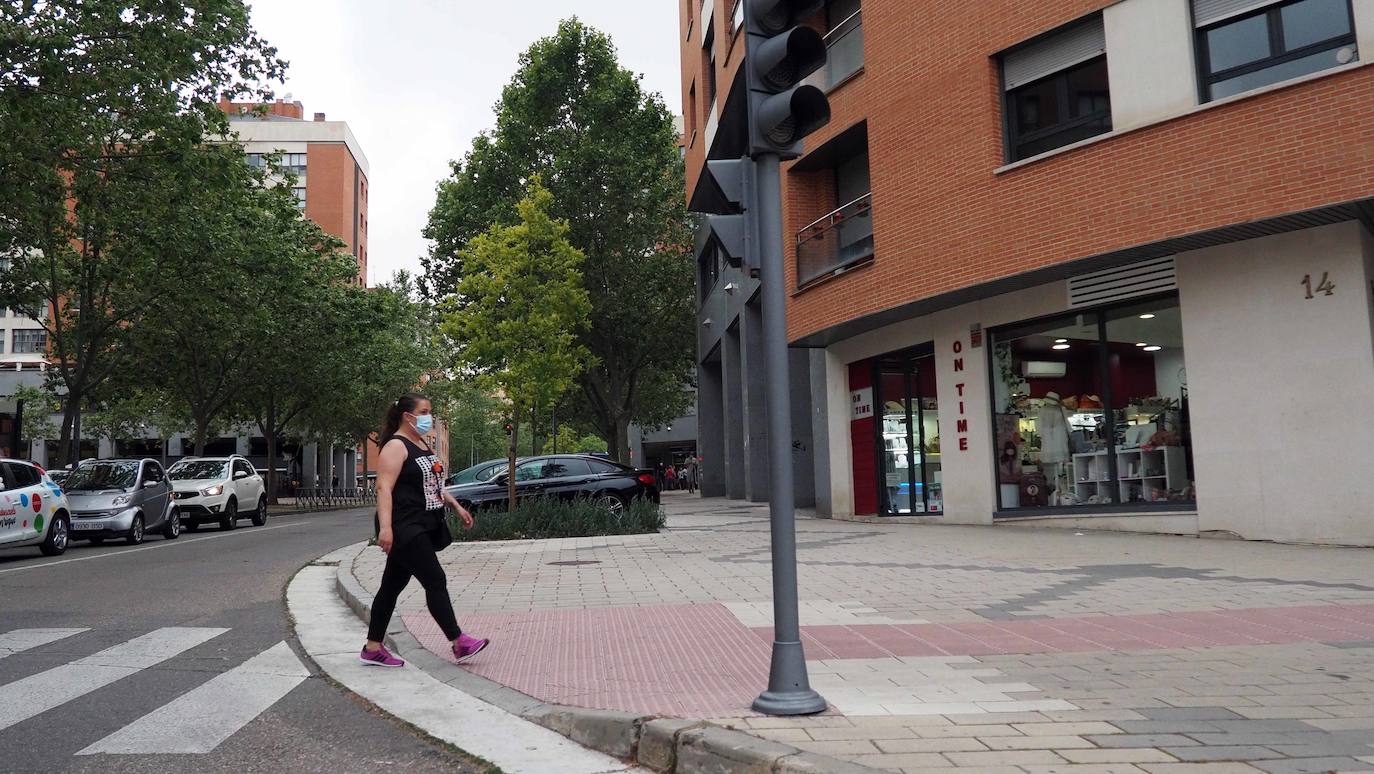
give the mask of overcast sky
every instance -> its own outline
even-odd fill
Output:
[[[495,124],[493,107],[516,68],[518,56],[537,38],[552,34],[561,19],[574,15],[611,35],[623,66],[642,75],[647,90],[661,93],[671,113],[680,113],[678,17],[676,0],[482,0],[249,0],[255,27],[290,62],[287,83],[279,92],[303,103],[307,117],[318,111],[349,123],[370,163],[370,283],[383,283],[398,269],[419,270],[419,258],[428,249],[421,233],[434,199],[435,184],[448,175],[448,162],[465,155],[474,136]]]

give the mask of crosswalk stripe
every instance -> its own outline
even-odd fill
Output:
[[[54,642],[88,631],[88,628],[33,628],[15,630],[5,633],[0,633],[0,660],[11,655]]]
[[[167,627],[162,628],[65,665],[45,671],[0,687],[0,730],[4,729],[164,661],[228,631],[224,628]]]
[[[308,671],[286,642],[282,642],[214,678],[77,753],[81,755],[105,754],[207,754],[282,698],[309,676]]]

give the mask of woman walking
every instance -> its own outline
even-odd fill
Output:
[[[381,583],[372,606],[366,644],[359,657],[364,664],[388,667],[403,667],[406,663],[389,652],[382,642],[398,599],[412,577],[419,579],[425,591],[428,610],[451,643],[454,657],[460,664],[485,649],[490,642],[460,632],[448,591],[446,577],[435,553],[453,542],[444,519],[445,504],[457,511],[465,529],[473,527],[472,515],[442,488],[445,469],[424,438],[433,428],[431,401],[417,394],[405,394],[388,411],[381,436],[382,446],[377,474],[377,542],[387,556]]]

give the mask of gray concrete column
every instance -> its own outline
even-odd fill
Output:
[[[48,465],[46,439],[34,439],[30,441],[29,458],[41,466],[46,469]]]
[[[746,305],[740,317],[741,364],[744,443],[745,498],[753,502],[766,502],[769,498],[768,443],[769,439],[765,395],[766,387],[761,305],[754,301]]]
[[[236,436],[236,453],[246,457],[250,455],[251,451],[251,438],[246,435],[240,434]]]
[[[107,438],[100,438],[97,442],[97,456],[102,459],[107,459],[115,457],[115,450],[113,441]]]
[[[814,400],[811,390],[809,349],[790,349],[789,354],[790,412],[793,435],[793,479],[794,502],[797,507],[812,508],[816,503],[814,472],[814,456],[817,451],[814,443],[811,410]]]
[[[808,350],[808,362],[811,402],[809,415],[813,450],[813,486],[816,511],[822,515],[833,515],[833,500],[831,490],[831,471],[829,411],[829,387],[827,377],[827,352],[822,349]]]
[[[319,486],[328,488],[333,486],[332,482],[334,473],[334,448],[332,444],[321,444],[318,448],[318,454]]]
[[[319,486],[319,444],[311,443],[304,446],[301,452],[301,461],[302,465],[301,484],[302,488],[314,488]]]
[[[726,434],[723,399],[723,381],[721,364],[717,362],[707,362],[701,364],[698,370],[699,385],[697,394],[698,412],[698,455],[702,460],[699,465],[699,478],[700,490],[703,497],[723,497],[727,494],[724,462],[726,457]]]
[[[343,481],[342,486],[352,490],[358,488],[358,452],[356,447],[349,449],[345,454],[345,464],[344,468],[345,472],[341,477]]]
[[[337,487],[342,488],[347,488],[351,486],[349,480],[347,464],[347,449],[344,447],[333,447],[333,457],[332,476],[338,479]]]
[[[173,437],[168,440],[168,456],[180,457],[186,454],[185,450],[187,445],[184,438],[179,437]]]
[[[745,484],[745,441],[743,393],[741,367],[741,344],[739,326],[727,330],[722,340],[722,363],[723,385],[722,396],[725,438],[724,451],[724,474],[726,486],[726,496],[732,499],[744,499],[746,495]]]

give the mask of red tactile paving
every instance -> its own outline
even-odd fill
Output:
[[[748,707],[767,681],[772,629],[744,627],[725,607],[716,604],[538,611],[529,613],[466,615],[460,621],[469,632],[494,638],[493,646],[468,666],[475,673],[551,703],[688,717],[728,717],[749,715]],[[1166,649],[1334,641],[1374,641],[1374,605],[1330,605],[1117,616],[908,625],[843,625],[802,627],[808,659],[840,659]],[[423,645],[439,655],[450,655],[447,643],[427,612],[403,615],[406,625]]]

